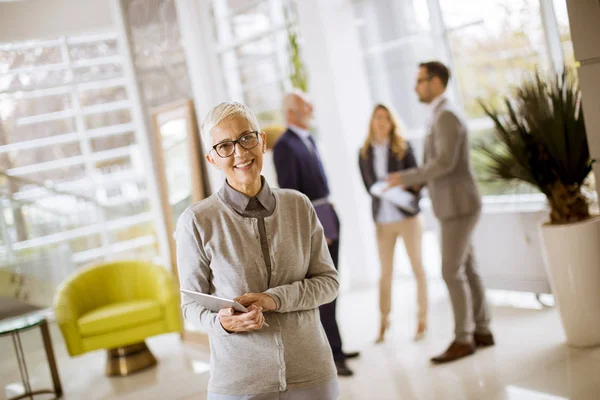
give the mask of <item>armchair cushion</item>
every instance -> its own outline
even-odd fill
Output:
[[[157,300],[142,299],[144,300],[136,300],[119,302],[99,307],[83,315],[78,321],[79,331],[82,337],[89,337],[117,331],[153,322],[164,318],[163,306]]]
[[[142,341],[148,337],[170,332],[181,332],[182,328],[181,310],[179,305],[180,297],[178,287],[172,275],[165,268],[145,261],[135,260],[118,260],[96,264],[79,269],[69,276],[59,287],[54,300],[55,318],[65,340],[69,354],[74,356],[98,349],[109,349],[127,345]]]

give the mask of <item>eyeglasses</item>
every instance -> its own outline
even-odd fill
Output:
[[[424,82],[428,82],[432,80],[432,77],[427,77],[429,78],[421,78],[417,79],[417,84],[420,84]]]
[[[216,144],[213,148],[219,157],[224,158],[229,157],[234,154],[235,150],[235,145],[238,144],[244,149],[249,150],[255,148],[259,143],[259,132],[255,131],[244,134],[236,140],[227,140]]]

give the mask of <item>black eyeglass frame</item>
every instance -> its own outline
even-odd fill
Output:
[[[250,150],[256,147],[260,142],[260,138],[259,136],[260,132],[256,131],[252,131],[244,134],[235,140],[226,140],[218,143],[212,147],[212,148],[219,157],[223,158],[227,158],[232,156],[235,152],[235,145],[237,144],[241,146],[244,150]],[[233,150],[230,155],[225,156],[221,155],[217,149],[218,146],[225,144],[226,143],[231,143],[233,146]],[[253,134],[256,136],[257,142],[254,146],[250,147],[246,147],[242,144],[241,140],[248,136]]]

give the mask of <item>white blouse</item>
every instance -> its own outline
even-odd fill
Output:
[[[373,144],[374,166],[375,176],[378,181],[384,181],[388,174],[388,165],[389,143],[384,144]],[[399,221],[405,219],[405,217],[399,209],[391,202],[380,198],[381,204],[376,219],[376,223],[381,223],[381,224],[398,222]]]

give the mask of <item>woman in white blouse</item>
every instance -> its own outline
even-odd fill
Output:
[[[369,131],[359,155],[359,165],[364,183],[372,199],[372,212],[375,223],[379,257],[381,266],[380,285],[380,300],[381,322],[377,343],[382,342],[389,325],[389,316],[391,309],[394,252],[397,239],[402,237],[417,283],[417,293],[418,314],[415,340],[421,339],[427,330],[427,312],[428,306],[427,283],[422,262],[422,221],[418,204],[420,188],[407,188],[408,195],[397,189],[397,193],[381,191],[388,173],[418,166],[412,148],[402,136],[399,122],[390,108],[381,104],[375,106],[370,122]]]

